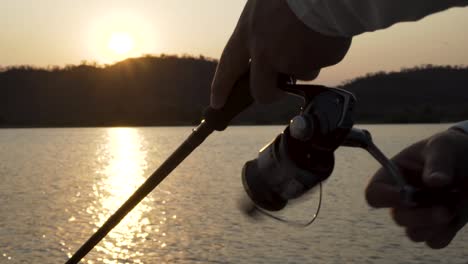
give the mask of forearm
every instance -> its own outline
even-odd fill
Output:
[[[448,9],[452,7],[459,7],[468,6],[468,0],[367,0],[286,0],[293,12],[308,26],[316,31],[326,35],[333,36],[351,37],[366,32],[374,31],[380,29],[386,28],[396,23],[406,21],[416,21],[428,15]]]

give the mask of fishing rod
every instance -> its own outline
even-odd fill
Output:
[[[250,215],[257,211],[282,222],[292,223],[274,216],[268,212],[282,210],[290,201],[298,198],[327,179],[332,174],[334,167],[334,151],[341,146],[362,148],[369,152],[391,175],[396,185],[400,187],[402,201],[409,207],[430,206],[441,201],[451,203],[459,201],[462,194],[459,189],[439,189],[415,188],[409,185],[399,171],[397,166],[382,153],[373,142],[370,133],[365,130],[354,128],[354,108],[356,99],[352,93],[344,90],[317,85],[296,85],[295,80],[287,76],[279,76],[277,85],[290,94],[298,96],[305,100],[300,112],[279,136],[259,152],[258,158],[246,163],[242,172],[242,182],[252,205],[244,212]],[[233,118],[253,103],[249,85],[249,75],[247,72],[236,82],[226,103],[221,109],[206,108],[203,119],[198,127],[194,129],[191,134],[105,223],[86,241],[65,264],[76,264],[99,243],[124,217],[156,187],[189,155],[213,132],[225,130]],[[468,209],[457,221],[456,228],[461,228],[468,220]],[[308,226],[314,221],[319,209],[313,219],[307,223],[298,226]]]
[[[90,252],[118,223],[155,188],[188,156],[214,131],[221,131],[225,130],[233,118],[253,103],[249,88],[249,74],[246,73],[236,82],[226,103],[221,109],[216,109],[209,107],[204,112],[203,119],[198,127],[194,129],[190,135],[167,159],[129,198],[86,242],[82,245],[65,264],[76,264]]]

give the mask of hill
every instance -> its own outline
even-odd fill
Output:
[[[458,67],[425,65],[425,66],[388,73],[382,72],[365,76],[351,81],[340,87],[349,90],[355,94],[359,101],[357,105],[357,115],[360,122],[400,123],[435,122],[451,122],[468,119],[468,67]]]
[[[217,62],[203,57],[182,57],[162,55],[158,57],[150,56],[128,60],[103,67],[87,64],[62,68],[53,68],[43,69],[24,66],[8,68],[0,73],[0,125],[12,127],[108,126],[193,125],[199,122],[203,109],[209,104],[210,84]],[[381,73],[370,75],[353,80],[340,87],[354,92],[359,99],[358,110],[358,122],[435,122],[468,119],[468,68],[426,66],[392,73]],[[285,124],[298,111],[300,100],[290,97],[272,105],[252,107],[235,120],[235,124]]]

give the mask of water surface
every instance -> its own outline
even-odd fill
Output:
[[[447,249],[436,251],[428,249],[424,245],[411,243],[404,236],[404,232],[391,221],[386,210],[373,210],[366,205],[363,194],[366,182],[379,165],[361,150],[343,148],[336,153],[336,169],[324,187],[323,207],[318,219],[313,225],[305,229],[288,226],[270,220],[254,221],[245,217],[238,209],[238,200],[242,193],[240,174],[244,162],[255,157],[258,150],[283,129],[279,126],[261,127],[232,127],[225,132],[214,134],[118,225],[86,258],[85,263],[466,263],[468,259],[468,231],[464,229]],[[12,129],[0,130],[0,263],[63,263],[133,192],[192,131],[189,127],[163,128],[94,128],[72,129]],[[445,129],[448,125],[374,125],[365,127],[372,132],[377,143],[389,156],[411,143]],[[317,197],[315,193],[309,203],[289,214],[295,217],[305,219],[313,214]]]

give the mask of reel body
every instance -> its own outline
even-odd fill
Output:
[[[462,195],[461,191],[453,187],[446,189],[416,188],[408,184],[396,165],[374,144],[370,133],[364,129],[354,128],[354,107],[356,100],[353,94],[344,90],[314,85],[297,85],[291,84],[286,86],[285,90],[303,98],[305,103],[299,115],[293,118],[284,131],[260,151],[257,158],[246,163],[242,172],[242,180],[244,188],[250,199],[258,208],[270,211],[278,211],[284,208],[290,200],[298,198],[328,178],[334,170],[334,151],[341,146],[365,149],[390,174],[400,191],[402,204],[409,208],[431,206],[436,203],[447,203],[452,204],[460,200]],[[468,213],[465,221],[468,222]]]
[[[284,131],[260,151],[257,158],[246,163],[242,172],[242,181],[249,198],[260,208],[270,211],[278,211],[284,208],[290,199],[296,199],[329,177],[334,170],[334,151],[341,145],[354,125],[353,108],[356,100],[354,95],[344,90],[310,85],[295,85],[290,87],[289,92],[304,98],[305,104],[298,116],[294,117]]]

